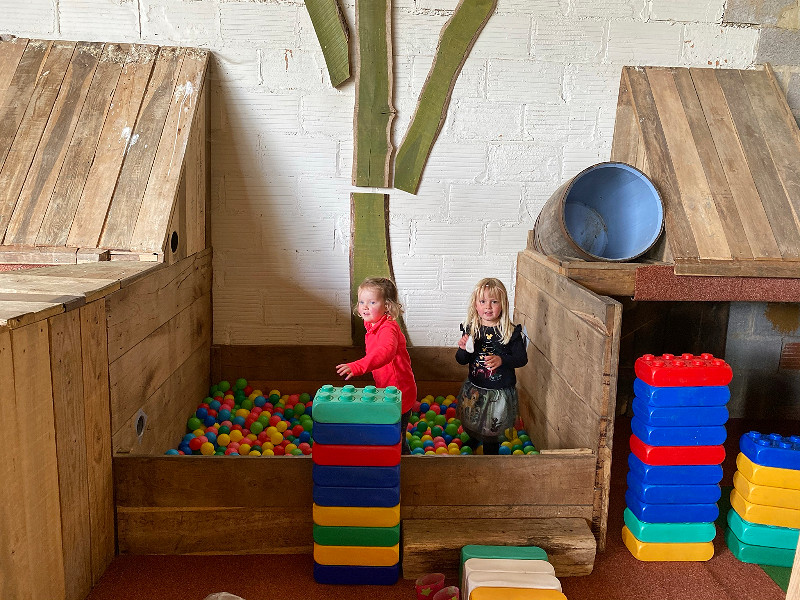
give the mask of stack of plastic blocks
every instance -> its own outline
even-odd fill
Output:
[[[749,432],[740,438],[740,452],[737,457],[737,470],[733,478],[734,488],[731,492],[731,509],[727,514],[726,542],[733,554],[743,562],[788,567],[792,566],[800,528],[800,436],[783,437],[777,434],[766,435],[756,432]]]
[[[522,547],[502,546],[468,545],[461,548],[461,584],[462,600],[567,600],[561,591],[561,584],[555,576],[554,568],[548,561],[546,551],[536,546]]]
[[[313,494],[314,578],[318,583],[333,584],[392,585],[398,581],[400,570],[399,552],[400,526],[401,393],[397,388],[355,387],[349,384],[341,388],[325,384],[315,395],[313,407]]]
[[[635,558],[645,561],[705,561],[713,557],[714,522],[719,514],[717,502],[721,495],[722,463],[725,456],[723,444],[726,438],[727,406],[732,371],[728,364],[710,354],[674,356],[666,354],[659,357],[644,355],[635,362],[634,399],[626,498],[627,507],[624,512],[623,541]]]

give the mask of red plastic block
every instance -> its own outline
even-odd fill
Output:
[[[635,361],[635,375],[650,386],[665,387],[710,386],[724,386],[729,384],[732,378],[732,368],[722,359],[714,358],[712,354],[705,353],[698,356],[690,354],[683,354],[679,357],[669,354],[665,354],[659,357],[648,354],[642,356]]]
[[[314,443],[312,456],[313,464],[331,466],[395,466],[400,463],[401,455],[401,443],[389,446],[341,445]]]
[[[652,446],[645,443],[635,435],[631,435],[630,442],[630,448],[634,455],[644,463],[650,465],[717,465],[723,463],[725,456],[724,446]]]

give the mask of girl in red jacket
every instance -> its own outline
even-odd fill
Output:
[[[417,397],[417,390],[406,345],[406,340],[396,320],[403,312],[394,282],[386,278],[366,278],[358,288],[358,302],[352,312],[363,319],[366,329],[365,338],[366,356],[358,361],[336,365],[336,372],[347,380],[355,376],[359,376],[371,371],[377,387],[396,386],[401,392],[402,405],[401,434],[403,454],[410,454],[406,438],[406,431],[413,404]]]

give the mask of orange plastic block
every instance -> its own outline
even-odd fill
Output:
[[[713,542],[695,543],[648,543],[639,541],[627,527],[623,525],[622,532],[623,542],[635,558],[641,561],[706,561],[712,559],[714,552]]]
[[[800,528],[800,509],[795,509],[758,504],[747,501],[735,487],[730,494],[731,505],[741,518],[748,522],[753,523],[783,527]]]
[[[384,527],[394,527],[400,523],[400,503],[394,507],[351,507],[321,506],[313,504],[312,514],[314,523],[321,526]]]
[[[475,589],[483,587],[500,587],[517,588],[562,590],[560,582],[555,576],[545,573],[525,573],[478,571],[472,571],[466,578],[466,584],[462,591],[466,590],[467,598]]]
[[[550,589],[532,589],[499,587],[480,587],[473,590],[468,600],[567,600],[567,598],[561,591]]]
[[[314,561],[319,564],[326,565],[371,566],[393,566],[399,562],[399,544],[388,547],[360,546],[327,546],[314,543],[313,550]]]
[[[766,466],[755,463],[748,458],[745,454],[740,452],[737,456],[736,462],[737,468],[749,481],[755,484],[789,489],[800,490],[800,470]]]
[[[738,471],[734,474],[733,481],[734,486],[746,501],[756,504],[795,509],[800,508],[800,490],[770,486],[759,485],[754,483],[747,479],[743,473]]]

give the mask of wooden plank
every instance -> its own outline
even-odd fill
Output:
[[[337,87],[350,78],[349,49],[348,43],[349,37],[349,32],[341,6],[337,0],[306,0],[305,5],[321,47],[332,86]]]
[[[356,62],[354,122],[354,134],[352,180],[353,186],[372,187],[390,187],[390,160],[394,149],[391,140],[392,123],[396,112],[393,103],[392,39],[392,0],[356,0],[356,36],[354,52]]]
[[[218,532],[224,529],[241,517],[242,509],[238,507],[184,508],[118,508],[117,515],[120,554],[178,554],[185,555],[220,554],[310,554],[312,550],[313,535],[312,506],[310,502],[306,505],[293,503],[294,508],[285,506],[265,508],[261,507],[248,508],[248,536],[252,538],[245,547],[239,544],[218,544]],[[265,486],[263,480],[255,485]]]
[[[197,299],[210,293],[211,281],[211,254],[190,257],[176,264],[160,270],[115,293],[108,298],[108,316],[107,323],[108,331],[109,361],[113,362],[173,317],[193,304]]]
[[[84,279],[61,277],[52,277],[44,275],[34,275],[23,272],[0,273],[0,292],[7,293],[51,293],[85,297],[87,302],[112,292],[119,288],[119,281],[112,279]]]
[[[120,282],[121,287],[131,284],[140,278],[146,276],[151,272],[163,268],[162,264],[131,262],[95,262],[89,263],[61,265],[40,268],[27,272],[34,276],[57,277],[92,280],[116,280]]]
[[[22,55],[2,98],[3,102],[0,109],[0,169],[3,166],[27,109],[39,78],[40,70],[43,62],[47,56],[51,42],[33,40],[26,44]],[[4,47],[8,47],[9,43],[3,43]]]
[[[796,551],[786,595],[786,600],[800,600],[800,538],[798,541],[798,547]]]
[[[141,251],[164,251],[165,240],[168,236],[167,228],[180,184],[184,158],[198,106],[198,100],[203,88],[208,61],[208,50],[185,49],[182,63],[158,145],[140,207],[131,238],[123,247]]]
[[[726,277],[752,277],[775,278],[796,278],[800,269],[800,260],[770,261],[765,260],[748,262],[734,261],[707,261],[701,262],[676,260],[674,268],[675,275],[688,275]]]
[[[112,434],[118,431],[124,424],[140,407],[142,399],[151,396],[183,362],[184,357],[194,352],[198,348],[205,345],[210,346],[211,326],[211,312],[210,295],[205,295],[197,300],[188,308],[182,311],[116,360],[109,365],[112,423]]]
[[[84,406],[84,388],[83,384],[80,311],[70,311],[50,319],[50,357],[60,494],[62,549],[66,587],[66,600],[83,600],[92,588],[90,520]]]
[[[65,308],[63,303],[59,302],[38,302],[16,301],[0,301],[0,326],[12,328],[16,328],[28,325],[48,318],[64,312]]]
[[[755,258],[780,258],[780,252],[742,148],[724,95],[713,69],[690,69],[690,74],[726,178],[735,208],[742,218],[742,224],[749,245]]]
[[[188,256],[207,248],[207,239],[206,219],[208,214],[208,194],[207,179],[208,175],[207,148],[208,96],[208,86],[204,86],[201,92],[198,106],[195,114],[191,135],[184,162],[184,175],[186,191],[185,204],[186,216],[186,228],[184,244]]]
[[[168,448],[177,448],[185,431],[186,420],[194,413],[199,403],[208,395],[210,359],[209,347],[201,346],[190,355],[149,398],[144,399],[140,409],[115,432],[112,441],[114,453],[118,455],[122,454],[155,455],[163,454]]]
[[[115,534],[111,435],[109,424],[111,420],[110,413],[106,324],[106,302],[102,299],[86,305],[80,309],[82,362],[87,470],[92,585],[96,584],[115,556]]]
[[[29,578],[29,594],[21,597],[45,600],[66,598],[65,567],[62,551],[63,546],[56,433],[53,422],[54,408],[47,320],[11,331],[14,377],[14,396],[25,421],[16,431],[18,444],[25,448],[35,448],[36,452],[18,452],[20,481],[15,489],[14,511],[24,536],[31,544],[20,577]],[[40,552],[41,548],[49,548],[48,552]]]
[[[28,42],[28,38],[12,38],[8,40],[0,40],[0,107],[3,107],[6,101],[6,93],[9,88]],[[19,103],[19,98],[15,100]]]
[[[461,69],[478,37],[496,8],[497,0],[460,0],[453,15],[443,27],[428,76],[420,95],[414,115],[395,159],[394,187],[416,195],[425,165],[446,117],[452,92]]]
[[[44,264],[48,265],[69,264],[75,263],[77,259],[77,249],[71,248],[37,248],[14,246],[0,246],[0,264]]]
[[[688,221],[701,258],[730,259],[731,253],[726,241],[723,227],[713,202],[710,188],[703,171],[692,131],[679,95],[671,69],[648,68],[647,77],[662,126],[668,124],[663,129],[668,151],[675,173],[681,204]]]
[[[42,246],[62,246],[66,244],[73,221],[98,145],[103,126],[111,106],[114,90],[118,83],[123,64],[130,51],[130,44],[106,44],[101,55],[77,124],[71,140],[40,229],[36,239],[36,244]]]
[[[596,542],[585,520],[572,518],[538,519],[486,519],[458,520],[440,518],[436,519],[416,519],[404,520],[402,524],[403,555],[403,576],[407,579],[413,579],[430,572],[441,572],[450,578],[458,579],[462,546],[473,544],[520,546],[539,546],[547,552],[548,561],[554,566],[556,577],[588,575],[592,571],[596,552]]]
[[[659,190],[664,204],[666,233],[673,253],[676,257],[698,257],[699,253],[697,244],[687,216],[681,201],[680,191],[677,186],[675,169],[668,149],[664,130],[660,119],[646,71],[639,67],[623,67],[623,74],[628,88],[632,91],[633,103],[640,129],[640,138],[644,143],[648,165],[647,174]]]
[[[727,70],[717,70],[715,75],[723,91],[736,132],[778,246],[784,259],[797,259],[800,252],[800,233],[793,217],[790,203],[782,186],[773,158],[770,154],[763,132],[739,71]]]
[[[712,197],[723,233],[724,241],[733,259],[746,260],[754,258],[747,239],[741,216],[736,207],[715,145],[692,79],[688,69],[677,68],[672,71],[676,88],[683,106],[692,140],[696,148],[698,161],[708,185],[708,191]]]
[[[103,248],[128,249],[132,239],[133,231],[151,173],[172,100],[184,55],[183,48],[160,48],[135,126],[132,131],[131,140],[125,155],[98,246]]]
[[[4,235],[16,203],[19,196],[43,134],[75,47],[75,42],[53,42],[43,65],[30,101],[15,136],[0,173],[0,231]]]
[[[40,141],[9,222],[4,240],[5,244],[22,244],[33,245],[37,237],[66,155],[103,48],[103,43],[78,42],[76,46]]]
[[[139,140],[133,132],[136,125],[143,98],[156,60],[157,46],[133,45],[123,67],[118,83],[114,91],[111,105],[105,120],[96,151],[67,240],[67,246],[84,247],[96,247],[111,203],[126,153],[138,145]]]
[[[511,505],[498,503],[492,506],[480,506],[449,504],[447,515],[452,518],[466,521],[470,520],[490,517],[523,519],[554,518],[579,518],[589,523],[592,518],[592,505],[570,505],[564,504],[542,505]],[[431,519],[442,518],[442,507],[430,505],[416,506],[409,506],[401,505],[401,519]],[[496,490],[492,492],[496,494]]]
[[[621,162],[635,166],[637,162],[637,156],[639,152],[639,131],[630,91],[626,84],[625,78],[621,77],[620,83],[610,159],[616,162]]]

